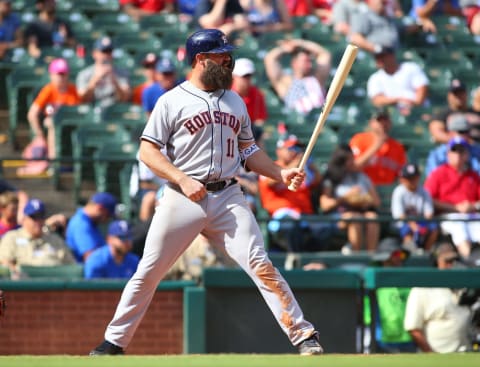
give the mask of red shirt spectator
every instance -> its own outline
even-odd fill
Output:
[[[311,15],[312,13],[312,8],[309,0],[285,0],[289,13],[292,16],[302,16]]]
[[[252,77],[255,72],[255,66],[251,60],[245,58],[241,58],[236,61],[234,70],[233,71],[233,82],[232,89],[235,91],[241,96],[245,103],[252,123],[256,125],[263,125],[268,116],[267,115],[267,110],[264,95],[251,81]]]

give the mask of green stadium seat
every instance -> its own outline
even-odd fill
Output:
[[[27,124],[27,114],[29,106],[27,100],[27,96],[31,91],[44,85],[49,82],[49,78],[46,67],[17,67],[6,76],[6,81],[9,112],[9,127],[8,132],[9,140],[16,148],[16,132],[19,124]]]
[[[85,14],[90,18],[100,13],[108,15],[114,13],[119,13],[120,8],[118,0],[88,0],[74,1],[72,0],[72,7],[74,6],[76,10],[81,12]],[[65,0],[62,1],[65,2]]]
[[[190,23],[184,21],[180,18],[178,14],[172,13],[159,13],[148,16],[142,17],[139,22],[140,28],[143,31],[148,31],[160,37],[167,33],[175,32],[176,31],[184,35],[188,34],[189,32],[193,30]],[[185,42],[186,36],[184,40]]]
[[[118,12],[114,13],[108,13],[106,14],[102,13],[93,15],[91,19],[92,24],[94,29],[102,31],[112,37],[119,33],[129,33],[131,34],[138,33],[141,29],[138,23],[128,15],[122,12]]]
[[[132,134],[132,139],[136,140],[139,136],[133,135],[138,133],[138,131],[143,129],[147,121],[147,115],[142,107],[138,105],[131,103],[117,103],[112,105],[105,108],[102,113],[102,122],[107,123],[112,123],[120,125]]]
[[[73,167],[74,171],[74,186],[73,190],[75,203],[79,204],[81,200],[81,195],[82,185],[90,180],[94,182],[93,165],[93,155],[96,150],[106,145],[127,143],[131,141],[130,132],[120,125],[112,123],[101,123],[97,124],[90,124],[81,126],[74,130],[71,135],[74,163]]]
[[[41,266],[25,265],[21,265],[21,272],[25,274],[30,278],[46,278],[73,279],[83,279],[83,264],[69,264],[67,265]]]
[[[149,52],[159,53],[162,49],[163,45],[162,41],[157,37],[151,33],[146,31],[138,32],[131,32],[129,31],[125,32],[121,31],[116,34],[113,38],[114,45],[117,45],[126,51],[133,55],[143,55]]]
[[[55,133],[55,142],[56,156],[58,160],[51,164],[52,172],[52,183],[55,189],[60,189],[60,177],[63,167],[72,165],[72,159],[73,155],[71,135],[74,130],[81,126],[97,123],[97,117],[92,106],[88,104],[81,104],[83,105],[71,106],[60,106],[54,117]]]
[[[130,219],[132,212],[132,200],[129,191],[129,183],[133,165],[137,164],[136,156],[138,149],[138,143],[126,142],[128,143],[106,145],[101,147],[94,152],[94,168],[96,192],[110,192],[118,198],[125,207],[125,211],[126,219]]]

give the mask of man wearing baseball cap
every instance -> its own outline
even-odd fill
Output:
[[[466,116],[462,113],[457,112],[449,115],[447,119],[447,133],[451,139],[458,137],[466,140],[470,145],[469,149],[470,153],[469,166],[480,175],[480,145],[470,138],[471,128]],[[447,161],[448,143],[446,143],[436,147],[430,151],[426,161],[425,172],[427,176],[436,168]]]
[[[46,215],[46,211],[45,204],[40,199],[32,198],[26,204],[23,211],[24,215],[22,226],[20,228],[8,231],[2,238],[0,242],[0,263],[9,267],[12,274],[19,274],[22,265],[49,266],[75,263],[75,260],[70,250],[63,239],[57,234],[44,231]]]
[[[236,62],[232,73],[233,79],[232,89],[241,96],[245,103],[251,120],[254,125],[263,125],[268,116],[265,99],[260,89],[256,87],[252,81],[252,79],[256,71],[254,63],[249,58],[239,58]]]
[[[263,208],[267,211],[272,219],[268,224],[268,228],[276,247],[284,251],[309,251],[309,238],[304,238],[306,233],[311,233],[317,245],[322,243],[321,238],[331,233],[324,223],[314,222],[301,220],[304,216],[314,214],[311,197],[312,189],[319,185],[321,177],[318,169],[310,159],[306,164],[307,180],[294,192],[290,191],[287,186],[264,176],[259,176],[259,194]],[[278,141],[276,150],[277,158],[276,163],[282,167],[297,167],[299,162],[303,155],[305,145],[294,135],[290,135]],[[281,219],[292,219],[285,221]]]
[[[391,205],[392,216],[395,220],[395,224],[398,230],[404,246],[415,252],[430,251],[438,236],[438,227],[437,222],[433,221],[434,209],[433,201],[430,194],[420,185],[421,173],[417,164],[409,163],[403,166],[399,178],[399,183],[393,191]]]
[[[99,228],[99,225],[108,222],[115,214],[115,209],[117,204],[117,200],[112,194],[105,192],[99,192],[94,194],[83,208],[79,208],[69,221],[67,225],[66,234],[66,242],[71,249],[77,261],[81,263],[86,260],[93,250],[104,245],[104,238]]]
[[[470,145],[466,140],[460,137],[455,137],[448,142],[447,162],[437,168],[426,178],[424,186],[433,198],[436,215],[442,215],[443,219],[440,224],[442,231],[450,235],[460,255],[465,259],[469,258],[471,251],[472,243],[480,243],[480,176],[468,166]]]
[[[104,36],[95,41],[93,46],[92,57],[95,63],[80,71],[77,76],[76,82],[78,93],[84,103],[91,103],[100,108],[100,111],[105,108],[112,105],[117,102],[126,102],[130,100],[131,96],[131,89],[127,71],[114,67],[113,62],[113,57],[114,45],[110,37]]]
[[[154,75],[155,82],[144,90],[142,94],[142,104],[144,109],[148,115],[152,112],[155,105],[159,97],[181,82],[177,79],[177,71],[174,63],[169,57],[162,57],[155,63],[155,77]]]
[[[145,80],[141,83],[133,88],[132,97],[132,102],[138,105],[142,105],[142,95],[144,90],[155,82],[155,65],[158,60],[158,56],[152,52],[148,52],[142,60],[141,64],[143,68],[142,72]]]
[[[471,119],[476,120],[480,120],[480,112],[473,109],[469,104],[468,93],[466,84],[461,80],[456,78],[451,81],[446,98],[447,102],[447,107],[433,116],[429,124],[429,130],[433,140],[437,143],[446,143],[451,138],[447,132],[448,128],[447,123],[450,115],[456,113],[462,113],[467,118],[467,122]]]
[[[138,256],[130,252],[132,249],[132,232],[130,224],[124,220],[118,220],[112,222],[109,226],[105,245],[93,251],[85,262],[84,272],[85,278],[130,278],[137,268],[139,260]]]

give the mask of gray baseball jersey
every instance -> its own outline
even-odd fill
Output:
[[[145,128],[142,138],[158,144],[160,148],[166,147],[168,156],[173,164],[188,175],[198,180],[205,182],[217,181],[235,176],[240,166],[240,160],[238,148],[238,141],[254,141],[249,115],[241,97],[229,90],[219,90],[212,92],[205,92],[193,86],[188,80],[160,97]]]
[[[297,345],[315,332],[313,325],[306,320],[288,284],[269,259],[264,247],[263,236],[238,183],[210,192],[201,201],[193,201],[184,195],[178,187],[167,185],[158,204],[148,232],[142,258],[136,272],[126,285],[114,316],[105,333],[105,339],[118,346],[125,347],[129,344],[154,294],[157,285],[182,253],[186,250],[199,233],[203,234],[211,245],[226,253],[239,264],[255,283],[280,326],[293,344]],[[238,141],[253,141],[249,117],[242,99],[235,93],[229,90],[206,92],[197,88],[187,81],[160,97],[145,128],[142,139],[155,143],[161,149],[166,148],[167,154],[174,165],[192,177],[203,182],[212,182],[233,178],[240,166]]]

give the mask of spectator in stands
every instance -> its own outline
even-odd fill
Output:
[[[249,23],[246,15],[238,0],[198,0],[198,2],[195,9],[194,20],[198,27],[205,29],[214,28],[221,30],[226,36],[230,36],[234,32],[249,30]]]
[[[458,137],[462,138],[468,141],[470,145],[469,164],[470,168],[472,169],[480,175],[480,144],[470,137],[471,132],[474,127],[470,126],[464,113],[451,113],[447,119],[447,133],[449,137],[449,140]],[[426,162],[425,168],[426,176],[430,175],[432,171],[441,165],[447,162],[448,143],[439,145],[429,152]]]
[[[150,115],[159,97],[174,87],[180,82],[177,78],[177,73],[176,68],[172,60],[167,57],[162,57],[155,63],[155,82],[144,90],[142,94],[142,104],[145,111]]]
[[[19,228],[20,226],[17,220],[18,206],[19,199],[17,193],[10,191],[6,191],[0,194],[0,237],[4,235],[8,231]]]
[[[365,50],[373,53],[379,51],[382,46],[390,47],[395,49],[399,47],[400,38],[400,32],[399,27],[395,19],[387,14],[385,0],[371,0],[367,2],[368,9],[359,11],[352,19],[349,37],[350,42]]]
[[[29,195],[26,191],[20,190],[18,189],[9,182],[4,179],[0,179],[0,195],[1,195],[8,192],[12,192],[16,194],[18,198],[18,209],[16,219],[20,224],[23,219],[23,209],[29,199]]]
[[[177,260],[174,264],[168,271],[166,277],[163,279],[174,280],[191,280],[199,282],[202,276],[204,267],[215,268],[237,267],[237,264],[224,252],[214,246],[212,246],[204,236],[200,234],[195,238],[187,249]]]
[[[12,191],[4,191],[0,193],[0,238],[8,231],[19,228],[21,223],[23,222],[23,210],[28,201],[28,196],[20,200],[19,197],[23,197],[18,192]],[[45,219],[45,225],[51,233],[55,232],[61,236],[63,236],[62,230],[65,228],[67,220],[65,215],[61,213],[57,213],[50,216]],[[20,222],[18,213],[21,209],[22,214]]]
[[[174,0],[119,0],[120,8],[123,12],[127,14],[133,19],[137,21],[144,17],[149,16],[163,12],[174,12]]]
[[[377,107],[383,107],[394,106],[404,115],[409,115],[412,107],[424,105],[427,97],[429,80],[419,65],[414,62],[398,62],[393,48],[386,47],[382,47],[374,53],[375,60],[378,70],[368,78],[367,89],[367,93],[373,105]]]
[[[332,24],[333,5],[335,4],[337,0],[312,0],[312,3],[313,13],[321,22],[325,24],[330,25]]]
[[[145,55],[145,57],[142,61],[143,72],[145,80],[140,84],[134,87],[132,94],[132,102],[138,105],[142,105],[142,96],[144,89],[152,85],[155,81],[155,66],[158,60],[158,56],[152,52],[150,52]]]
[[[264,96],[260,89],[256,87],[252,81],[252,78],[256,72],[254,63],[249,58],[240,58],[234,62],[233,79],[232,89],[241,96],[245,103],[252,123],[258,126],[262,126],[267,118],[267,109]]]
[[[410,11],[409,16],[414,19],[419,21],[421,23],[427,22],[432,24],[431,31],[436,32],[436,28],[434,23],[436,15],[444,15],[463,16],[461,8],[459,4],[458,0],[412,0],[412,7]]]
[[[66,232],[66,241],[78,263],[83,263],[88,257],[92,251],[104,244],[104,237],[100,230],[99,225],[108,221],[115,216],[115,210],[117,202],[116,198],[109,193],[103,192],[98,192],[91,196],[89,200],[83,208],[79,208],[76,212],[70,219],[67,225]]]
[[[124,220],[117,220],[110,223],[108,229],[108,233],[106,237],[106,244],[94,250],[85,262],[84,269],[84,274],[85,278],[130,278],[136,270],[139,262],[139,257],[131,252],[132,248],[132,233],[130,224]]]
[[[391,121],[389,113],[386,109],[377,109],[372,115],[369,121],[368,127],[368,131],[357,133],[351,139],[349,144],[354,154],[356,168],[367,174],[375,185],[387,185],[395,183],[403,166],[407,161],[406,153],[402,144],[389,135],[391,128]]]
[[[113,55],[114,46],[110,37],[101,37],[94,42],[92,56],[94,64],[80,71],[77,76],[76,83],[79,96],[84,103],[91,103],[98,107],[100,114],[103,108],[110,106],[115,103],[129,101],[131,97],[131,90],[128,77],[128,73],[124,70],[118,68],[113,65]]]
[[[328,163],[322,184],[322,189],[320,197],[320,208],[323,213],[332,214],[338,221],[338,228],[347,233],[348,244],[342,252],[364,250],[375,251],[378,243],[380,232],[380,226],[377,217],[376,209],[380,206],[380,198],[374,186],[368,176],[356,170],[354,164],[354,158],[351,148],[347,145],[340,145],[333,153]],[[351,221],[357,217],[360,221]]]
[[[58,235],[45,230],[45,226],[46,210],[45,205],[40,199],[30,199],[24,207],[24,219],[20,228],[8,231],[0,240],[0,263],[10,268],[10,272],[15,277],[21,270],[21,265],[51,266],[55,265],[76,263],[70,250],[63,239]]]
[[[324,223],[304,220],[306,216],[314,214],[312,199],[312,189],[320,184],[321,176],[313,162],[309,161],[306,166],[307,177],[301,187],[295,192],[289,190],[283,183],[279,183],[264,176],[259,176],[259,193],[262,206],[268,213],[271,219],[268,225],[268,229],[276,246],[283,251],[295,252],[319,250],[326,247],[325,239],[331,232],[331,223]],[[291,135],[283,140],[278,141],[276,150],[277,158],[276,163],[285,168],[298,166],[303,153],[304,146],[295,136]]]
[[[377,315],[375,335],[376,343],[376,352],[381,353],[398,353],[405,352],[412,353],[416,352],[416,346],[408,332],[404,329],[403,324],[407,299],[410,292],[410,288],[404,287],[382,287],[375,290],[376,304],[366,304],[366,325],[370,324],[371,318],[371,307],[377,307]],[[401,244],[397,238],[388,237],[380,241],[377,251],[372,257],[373,265],[385,268],[399,268],[403,266],[410,255],[409,251],[401,246]]]
[[[404,327],[410,334],[420,350],[427,353],[431,352],[444,353],[468,351],[470,344],[468,333],[470,318],[470,311],[468,306],[459,305],[458,301],[459,297],[458,290],[446,287],[431,288],[423,287],[413,287],[407,299],[404,322]],[[440,270],[452,269],[458,261],[458,254],[449,243],[441,243],[433,252],[435,267]]]
[[[23,34],[21,28],[21,20],[17,13],[12,12],[11,1],[9,0],[0,0],[0,60],[5,60],[8,54],[8,51],[13,48],[22,46],[23,38]]]
[[[480,111],[476,111],[469,105],[468,101],[467,86],[460,80],[455,78],[451,81],[447,96],[447,102],[448,106],[440,112],[433,116],[429,124],[429,130],[434,142],[437,143],[447,143],[450,137],[446,129],[446,123],[449,116],[454,113],[463,113],[470,124],[478,124],[480,121]]]
[[[294,17],[307,16],[312,14],[312,7],[310,1],[311,0],[285,0],[286,5],[289,13],[291,17]]]
[[[69,81],[69,66],[66,60],[61,58],[57,58],[50,63],[48,69],[50,76],[50,82],[43,87],[40,91],[30,107],[27,116],[31,129],[34,133],[34,139],[44,141],[47,148],[48,158],[52,159],[56,158],[55,137],[55,128],[53,118],[58,108],[63,105],[75,105],[80,103],[80,99],[77,93],[76,85]],[[40,173],[48,167],[48,162],[46,165],[41,162],[32,161],[24,169],[24,173]],[[45,137],[44,128],[47,128],[47,140]]]
[[[480,3],[476,0],[460,0],[459,3],[462,9],[462,12],[465,17],[467,25],[470,31],[474,35],[480,35]]]
[[[434,200],[435,213],[442,218],[440,225],[443,232],[450,235],[460,254],[464,259],[468,259],[471,252],[472,243],[480,243],[480,176],[468,166],[470,146],[466,140],[456,136],[448,142],[447,162],[437,168],[426,178],[424,186]]]
[[[334,2],[332,9],[332,18],[333,28],[335,32],[348,36],[350,33],[353,18],[357,16],[356,14],[360,13],[361,14],[368,10],[368,7],[365,1],[361,0],[338,0]]]
[[[250,32],[255,35],[260,35],[267,32],[277,32],[282,31],[287,32],[293,30],[293,24],[289,13],[285,3],[283,0],[239,0],[241,5],[245,12],[250,25]]]
[[[399,180],[399,185],[397,185],[392,194],[391,207],[392,216],[395,220],[395,225],[398,229],[402,242],[403,246],[414,252],[430,251],[437,239],[438,235],[438,222],[432,221],[434,213],[434,207],[432,198],[428,192],[420,184],[420,171],[418,165],[411,163],[407,163],[402,169]]]
[[[480,86],[477,86],[472,92],[472,109],[476,112],[480,113]]]
[[[42,49],[55,46],[64,47],[73,47],[76,43],[74,35],[68,22],[56,16],[56,7],[55,0],[36,0],[36,8],[38,12],[38,16],[25,27],[24,36],[27,50],[32,57],[36,58],[41,57]]]
[[[286,39],[279,42],[278,46],[271,49],[266,55],[264,60],[266,73],[274,90],[283,101],[288,108],[302,114],[306,114],[316,108],[320,108],[323,104],[325,99],[325,84],[330,72],[331,62],[331,56],[330,52],[320,45],[312,41],[299,39]],[[280,59],[288,54],[291,58],[291,73],[283,70]]]

